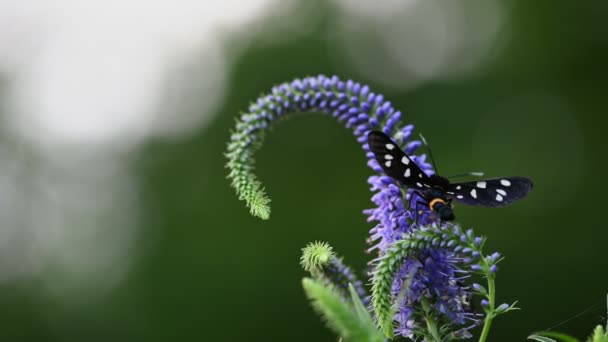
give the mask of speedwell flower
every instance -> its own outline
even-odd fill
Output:
[[[425,155],[413,155],[423,143],[412,139],[414,126],[402,123],[403,114],[381,95],[371,91],[369,87],[350,80],[344,81],[335,76],[331,77],[321,75],[296,80],[273,87],[271,93],[261,97],[249,107],[249,111],[241,115],[232,134],[226,155],[228,159],[229,177],[241,200],[245,200],[253,215],[266,219],[270,216],[269,200],[261,184],[254,175],[254,154],[261,145],[266,129],[284,117],[303,112],[320,112],[334,117],[352,131],[368,157],[367,165],[376,173],[369,178],[375,207],[364,211],[369,221],[376,223],[370,232],[370,249],[379,255],[372,263],[373,303],[376,318],[388,337],[393,336],[393,324],[397,324],[396,333],[403,336],[426,339],[423,326],[436,326],[435,335],[465,338],[469,336],[468,330],[480,318],[474,314],[469,302],[472,291],[466,284],[467,277],[472,273],[494,274],[497,260],[486,259],[480,260],[482,239],[461,231],[455,226],[433,226],[437,218],[427,206],[418,206],[416,195],[400,187],[393,179],[386,176],[370,151],[367,141],[368,131],[379,130],[390,136],[428,176],[434,172]],[[341,264],[341,260],[334,257],[326,257],[332,266],[323,268],[327,278],[338,287],[344,288],[344,284],[351,281],[352,272]],[[343,274],[343,280],[329,276]]]

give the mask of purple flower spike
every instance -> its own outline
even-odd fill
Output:
[[[352,284],[359,295],[362,301],[365,305],[369,304],[369,299],[361,281],[358,280],[356,276],[348,266],[344,265],[343,261],[339,258],[334,257],[329,263],[322,268],[323,272],[325,276],[335,287],[339,291],[341,292],[344,298],[349,298],[348,289],[349,284]]]

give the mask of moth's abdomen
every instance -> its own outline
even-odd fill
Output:
[[[451,221],[455,219],[455,217],[452,209],[451,206],[446,203],[443,199],[439,198],[434,198],[436,199],[431,200],[429,204],[430,209],[438,214],[442,221]]]

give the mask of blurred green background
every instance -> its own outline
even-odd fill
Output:
[[[368,26],[366,14],[343,16],[336,4],[320,1],[297,3],[287,16],[267,18],[254,33],[237,30],[226,35],[223,45],[229,53],[225,95],[209,119],[178,139],[148,138],[128,154],[127,163],[138,205],[134,248],[108,268],[124,268],[121,277],[100,293],[89,289],[90,283],[72,282],[66,291],[50,291],[45,280],[62,272],[51,267],[33,276],[11,278],[0,282],[0,341],[217,341],[280,340],[289,341],[336,340],[308,305],[301,289],[300,249],[312,240],[327,240],[355,269],[362,270],[371,256],[364,253],[370,227],[361,211],[371,206],[364,154],[350,132],[335,120],[321,115],[301,115],[274,127],[257,156],[257,172],[273,201],[271,220],[264,221],[251,217],[228,184],[223,154],[235,117],[260,95],[277,83],[320,73],[354,79],[385,95],[431,143],[440,172],[445,175],[482,170],[489,176],[524,175],[535,179],[535,189],[528,198],[504,210],[457,206],[457,221],[488,237],[487,251],[500,251],[504,256],[497,282],[499,302],[519,301],[520,311],[498,318],[491,333],[491,341],[521,341],[531,332],[547,328],[600,302],[597,307],[557,328],[582,338],[606,318],[605,297],[608,290],[605,247],[608,236],[603,211],[608,186],[604,172],[605,158],[608,39],[606,2],[519,1],[501,3],[502,23],[483,62],[453,76],[448,72],[470,62],[466,53],[458,54],[439,72],[424,71],[416,84],[385,76],[400,57],[381,50],[382,28],[400,22],[398,17]],[[198,63],[194,54],[177,70],[165,88],[196,83],[206,75],[190,72]],[[189,97],[159,108],[168,118],[180,116],[180,110],[197,111]],[[337,21],[349,27],[352,54],[339,52],[347,47],[336,43]],[[291,19],[303,26],[281,36],[281,23]],[[111,241],[100,237],[90,250],[105,251]],[[486,26],[472,26],[464,34],[479,35]],[[384,65],[386,57],[390,62],[376,79],[373,66]],[[87,271],[102,278],[106,270],[92,268]],[[360,64],[354,56],[361,53],[372,56]],[[475,23],[494,18],[474,17]],[[108,218],[108,226],[116,224],[114,218]]]

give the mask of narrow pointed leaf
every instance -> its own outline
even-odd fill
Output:
[[[529,338],[528,339],[537,341],[542,342],[558,342],[555,340],[547,337],[536,335],[531,335],[527,337]]]
[[[349,284],[349,289],[350,295],[352,299],[353,305],[356,313],[361,322],[366,322],[368,319],[371,324],[372,327],[373,325],[373,321],[369,312],[365,307],[361,301],[361,300],[356,290],[352,284]]]
[[[563,342],[580,342],[579,340],[569,335],[557,332],[551,331],[540,331],[542,332],[537,332],[532,335],[528,337],[528,339],[532,339],[540,337],[549,338],[550,338],[550,341]]]
[[[302,282],[303,287],[315,310],[321,314],[325,319],[329,327],[333,330],[346,341],[361,342],[381,342],[383,340],[380,334],[375,328],[373,324],[363,322],[350,304],[344,301],[342,297],[335,291],[331,287],[309,278],[304,278]]]

